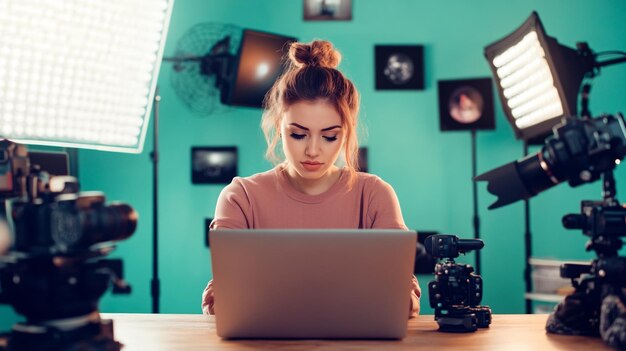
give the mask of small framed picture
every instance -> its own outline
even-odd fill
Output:
[[[362,172],[367,173],[368,171],[368,148],[366,147],[360,147],[358,151],[358,157],[359,171]]]
[[[205,243],[205,245],[206,247],[210,247],[210,237],[209,239],[210,233],[210,225],[213,220],[213,218],[204,218],[203,236]]]
[[[304,20],[307,21],[348,21],[352,20],[352,0],[303,0]]]
[[[492,83],[491,78],[478,78],[474,79],[450,80],[440,80],[438,83],[440,126],[440,131],[488,130],[495,130],[495,121]]]
[[[416,258],[414,264],[414,274],[430,274],[434,273],[435,266],[439,259],[433,257],[425,251],[425,249],[423,246],[427,237],[439,234],[439,232],[435,231],[425,231],[417,230],[417,242],[421,245],[417,245],[416,254]]]
[[[419,45],[375,45],[375,72],[376,90],[424,90],[424,69],[423,46]]]
[[[236,147],[192,147],[192,184],[229,184],[236,175],[237,177],[238,168],[237,166],[238,160]]]

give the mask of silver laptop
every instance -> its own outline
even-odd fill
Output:
[[[411,278],[416,250],[416,233],[412,231],[392,230],[351,230],[323,229],[317,230],[217,230],[211,232],[210,239],[215,290],[215,307],[217,334],[224,338],[279,338],[336,339],[340,338],[359,339],[400,339],[406,335],[410,303]]]

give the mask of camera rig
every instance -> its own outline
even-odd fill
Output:
[[[435,310],[435,318],[442,332],[472,332],[489,326],[491,322],[491,309],[487,306],[480,305],[483,294],[482,277],[474,272],[472,265],[455,263],[454,258],[473,250],[480,250],[484,245],[483,241],[478,239],[460,239],[454,235],[432,235],[425,240],[425,246],[428,253],[435,258],[444,258],[443,262],[437,263],[435,267],[435,280],[428,283],[430,306]]]
[[[541,151],[478,176],[476,180],[489,181],[488,190],[499,198],[489,209],[500,207],[522,199],[527,199],[566,180],[573,187],[603,179],[603,201],[582,201],[580,214],[566,215],[563,219],[564,228],[581,229],[585,235],[590,237],[585,250],[596,252],[596,258],[589,264],[566,264],[561,267],[561,276],[572,280],[575,292],[558,305],[547,321],[546,330],[551,333],[578,335],[600,335],[608,345],[626,349],[626,290],[626,258],[618,255],[623,245],[621,237],[626,236],[626,208],[618,202],[613,171],[626,155],[626,127],[623,114],[596,117],[565,117],[560,124],[553,128],[553,135],[547,138]]]
[[[609,345],[621,348],[626,347],[626,336],[622,327],[626,321],[626,309],[623,305],[626,301],[626,257],[617,255],[623,245],[622,236],[626,236],[626,207],[620,204],[616,198],[615,180],[613,170],[603,172],[603,201],[582,200],[580,214],[569,214],[563,217],[563,226],[568,229],[579,229],[590,238],[586,245],[586,251],[594,251],[597,257],[588,264],[565,264],[561,266],[561,277],[570,279],[575,291],[557,306],[547,321],[546,328],[548,332],[561,334],[601,336]]]
[[[130,287],[122,278],[122,260],[103,259],[114,249],[114,242],[128,238],[135,231],[138,215],[129,205],[121,203],[105,204],[105,196],[99,192],[79,193],[77,179],[67,176],[52,176],[37,165],[31,164],[26,147],[7,140],[0,140],[0,242],[5,243],[5,247],[0,247],[0,303],[11,305],[17,313],[25,317],[25,321],[16,324],[0,341],[0,350],[16,351],[27,350],[120,350],[122,345],[114,340],[112,321],[100,319],[97,303],[109,286],[113,284],[113,293],[130,293]]]

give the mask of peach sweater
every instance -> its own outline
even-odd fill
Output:
[[[308,195],[298,191],[292,186],[283,168],[280,165],[268,171],[244,178],[237,177],[223,189],[218,199],[214,218],[210,229],[237,229],[244,228],[255,229],[278,228],[336,228],[381,229],[406,229],[396,194],[391,186],[375,175],[364,173],[357,173],[357,179],[350,190],[348,186],[347,172],[343,172],[337,182],[327,191],[318,195]],[[416,278],[412,275],[411,284],[406,287],[410,290],[411,303],[409,316],[416,316],[419,312],[419,299],[421,292]],[[213,314],[213,281],[210,281],[203,294],[202,309],[205,314]]]

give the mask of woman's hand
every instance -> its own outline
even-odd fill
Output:
[[[418,316],[420,311],[420,304],[421,290],[417,281],[416,277],[412,274],[411,285],[411,290],[410,294],[411,298],[411,301],[409,313],[409,318],[414,318]]]
[[[202,295],[202,308],[203,314],[208,314],[213,315],[215,314],[214,309],[214,295],[213,280],[209,281],[209,282]]]

